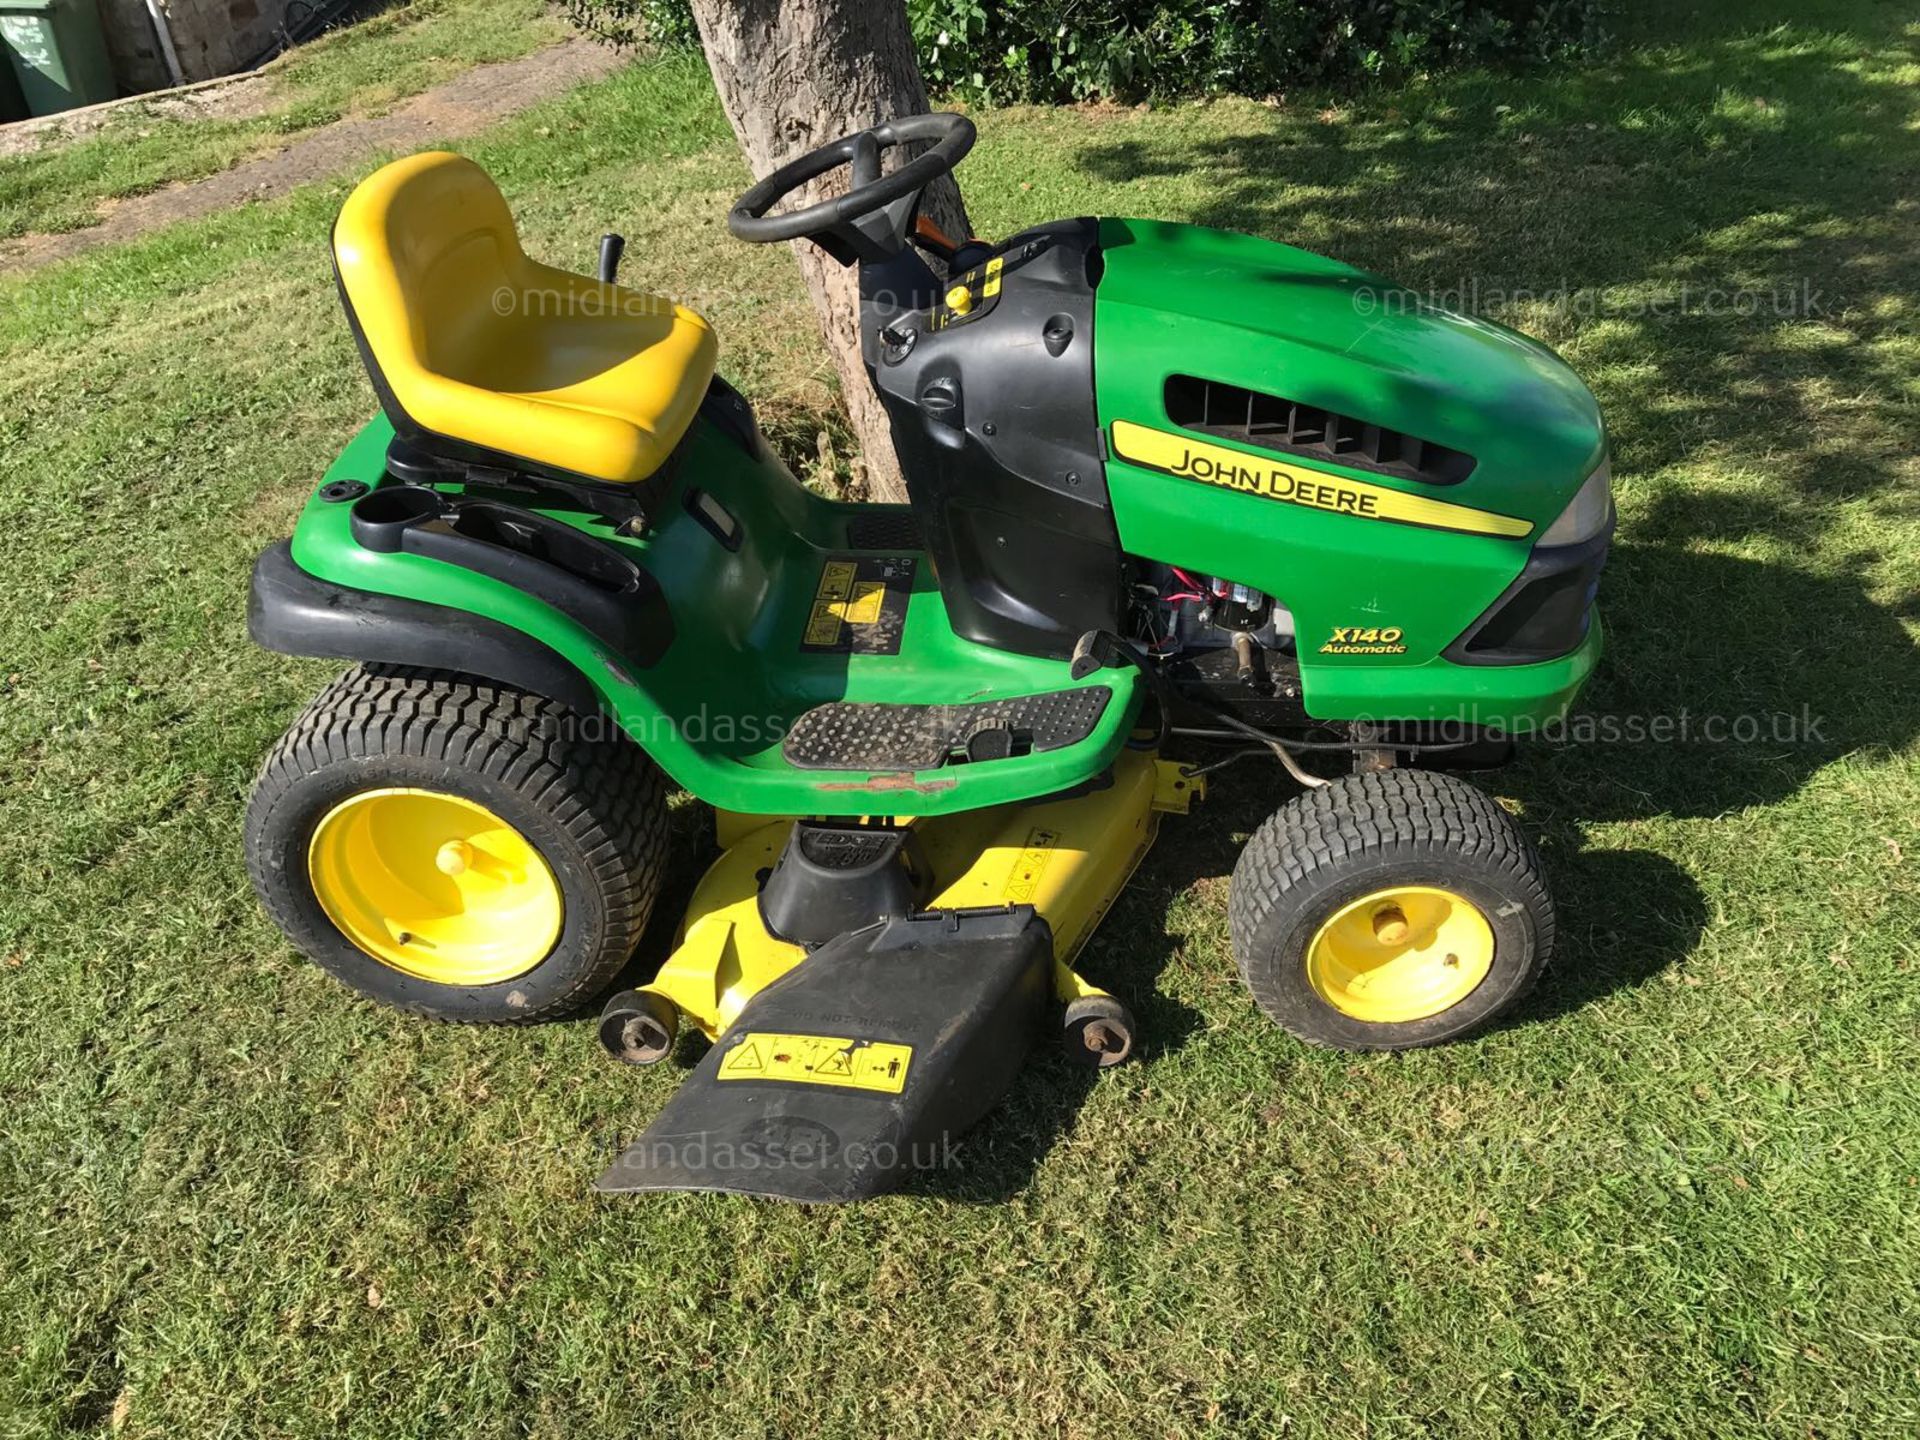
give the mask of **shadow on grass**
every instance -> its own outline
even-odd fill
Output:
[[[1613,658],[1582,707],[1586,719],[1623,729],[1666,721],[1687,726],[1686,740],[1605,738],[1528,746],[1496,787],[1519,798],[1552,877],[1559,931],[1553,962],[1532,994],[1498,1024],[1500,1029],[1546,1023],[1643,984],[1691,954],[1710,917],[1700,886],[1682,866],[1654,851],[1588,849],[1584,825],[1660,815],[1707,818],[1788,799],[1819,769],[1852,752],[1907,745],[1920,733],[1920,656],[1897,618],[1852,581],[1674,546],[1626,545],[1616,557],[1605,586]],[[1129,1003],[1139,1020],[1142,1060],[1174,1052],[1199,1028],[1202,1017],[1165,994],[1158,979],[1183,942],[1164,922],[1175,899],[1201,885],[1226,883],[1244,836],[1298,791],[1273,768],[1252,761],[1223,773],[1191,819],[1172,818],[1080,965]],[[1007,1100],[964,1140],[960,1168],[916,1177],[912,1192],[991,1204],[1022,1191],[1045,1155],[1069,1135],[1096,1076],[1043,1049],[1016,1080]],[[1718,497],[1677,491],[1649,529],[1674,533],[1725,524]],[[1757,740],[1714,739],[1716,728],[1750,722],[1762,730]],[[1753,518],[1752,502],[1742,502],[1742,524]]]
[[[1533,992],[1497,1022],[1497,1030],[1528,1026],[1569,1015],[1611,995],[1638,987],[1689,955],[1709,920],[1706,901],[1695,879],[1671,859],[1650,851],[1577,851],[1569,854],[1549,853],[1558,931],[1554,955]]]
[[[1529,823],[1555,843],[1571,843],[1579,823],[1655,817],[1709,818],[1790,799],[1816,772],[1846,756],[1898,750],[1920,737],[1920,655],[1894,607],[1881,606],[1855,580],[1673,546],[1622,545],[1602,582],[1602,608],[1608,627],[1608,656],[1560,743],[1525,747],[1509,786],[1526,804]],[[1710,495],[1671,492],[1656,508],[1670,533],[1684,534],[1694,517],[1712,517],[1722,506]]]

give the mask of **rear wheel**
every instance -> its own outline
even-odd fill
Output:
[[[253,882],[268,912],[297,947],[362,994],[409,1011],[460,1021],[527,1021],[575,1009],[607,985],[632,954],[658,890],[666,843],[663,780],[646,756],[606,718],[581,716],[550,700],[480,680],[420,669],[360,667],[348,672],[319,695],[268,756],[249,805],[245,845]]]
[[[1260,1008],[1291,1033],[1313,1044],[1356,1050],[1404,1049],[1457,1039],[1487,1024],[1525,994],[1548,959],[1554,935],[1554,915],[1538,855],[1517,823],[1487,794],[1453,777],[1423,771],[1395,770],[1352,776],[1300,796],[1274,814],[1251,839],[1235,869],[1229,908],[1235,951],[1243,977]]]

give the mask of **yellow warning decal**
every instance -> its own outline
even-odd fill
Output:
[[[811,645],[833,645],[840,637],[842,624],[857,626],[876,624],[880,619],[887,592],[885,582],[861,580],[854,583],[850,594],[842,598],[816,599],[808,624],[805,643]]]
[[[1000,292],[1004,257],[995,255],[985,265],[982,298],[992,298]]]
[[[1058,832],[1036,827],[1030,833],[1016,860],[1004,893],[1007,903],[1019,904],[1032,903],[1035,892],[1060,840]]]
[[[913,556],[834,557],[825,561],[808,614],[801,645],[802,652],[830,652],[892,655],[899,653],[915,567]]]
[[[825,1085],[898,1095],[905,1085],[913,1049],[903,1044],[836,1037],[750,1032],[740,1037],[722,1060],[718,1073],[719,1080],[765,1080]]]
[[[850,600],[857,567],[853,561],[829,561],[823,568],[806,631],[805,643],[811,645],[830,645],[839,639],[847,605]]]
[[[1113,449],[1120,458],[1167,473],[1236,491],[1325,511],[1467,533],[1513,538],[1528,536],[1534,528],[1530,522],[1327,473],[1286,466],[1272,459],[1119,420],[1113,424]]]
[[[874,580],[857,580],[848,599],[839,603],[839,616],[845,623],[855,625],[872,624],[878,621],[886,594],[885,582]]]

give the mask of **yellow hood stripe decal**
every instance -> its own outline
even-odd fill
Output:
[[[1521,539],[1533,532],[1532,522],[1429,498],[1325,472],[1285,465],[1274,459],[1119,420],[1112,427],[1113,450],[1119,458],[1166,473],[1240,492],[1334,513],[1490,536]]]

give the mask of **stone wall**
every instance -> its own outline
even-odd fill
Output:
[[[170,20],[176,51],[186,79],[192,81],[234,72],[271,46],[291,7],[288,0],[163,0]]]
[[[290,8],[303,14],[308,0],[162,0],[185,83],[232,74],[273,45],[277,33],[285,26]],[[172,83],[144,0],[98,0],[108,46],[121,92],[130,94],[165,87]]]
[[[97,0],[106,43],[115,78],[123,95],[167,87],[172,83],[143,0]]]

